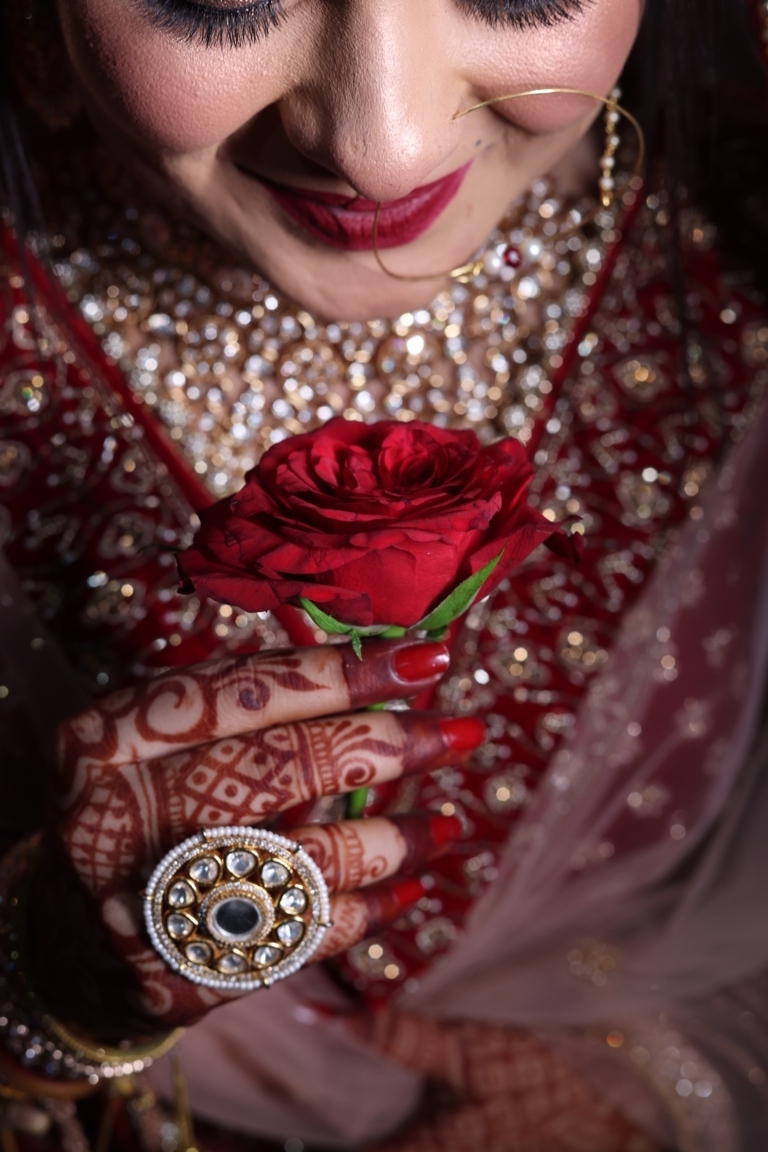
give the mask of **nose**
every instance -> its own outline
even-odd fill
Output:
[[[307,81],[280,103],[279,111],[285,131],[295,148],[306,158],[333,172],[361,196],[374,200],[392,201],[452,170],[450,158],[459,136],[451,119],[459,97],[451,90],[459,82],[451,66],[449,42],[440,34],[445,22],[444,0],[348,0],[345,4],[323,6],[333,17],[324,26],[314,46],[314,63],[305,73]]]

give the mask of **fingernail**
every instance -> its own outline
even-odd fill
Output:
[[[406,736],[406,745],[403,756],[403,773],[411,774],[457,764],[470,755],[485,740],[485,725],[476,716],[456,719],[437,716],[433,713],[409,711],[398,711],[395,715]]]
[[[449,651],[445,645],[436,643],[421,644],[405,641],[374,641],[364,643],[362,660],[355,655],[350,645],[339,645],[338,652],[349,691],[351,707],[357,708],[417,694],[421,690],[433,686],[437,678],[446,671],[450,663]]]
[[[393,883],[391,890],[393,900],[401,910],[411,906],[426,895],[427,889],[419,878],[408,878]]]
[[[458,840],[464,834],[461,820],[455,816],[445,816],[434,813],[419,812],[394,816],[390,818],[397,827],[405,844],[405,854],[398,866],[398,871],[405,873],[413,872],[423,867],[425,863],[443,854],[448,846]]]
[[[452,753],[462,753],[474,750],[484,743],[486,735],[486,727],[483,721],[477,716],[458,718],[447,718],[440,721],[440,726],[444,741]]]
[[[450,843],[458,841],[463,836],[463,825],[461,820],[456,816],[430,815],[429,822],[431,839],[436,848],[441,848]]]
[[[368,914],[366,936],[374,935],[386,928],[401,915],[404,910],[417,902],[426,894],[427,890],[421,880],[410,878],[393,881],[362,890],[360,894],[366,902]]]
[[[447,671],[450,661],[449,649],[443,643],[428,643],[401,648],[393,655],[392,666],[396,676],[409,684],[432,679]]]

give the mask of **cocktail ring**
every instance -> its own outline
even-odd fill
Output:
[[[184,841],[164,856],[153,872],[146,889],[144,904],[146,926],[154,947],[174,970],[198,985],[247,992],[294,974],[317,949],[329,925],[329,891],[318,866],[298,843],[274,833],[245,826],[232,826],[202,831]]]

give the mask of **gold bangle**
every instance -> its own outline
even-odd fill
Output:
[[[0,1036],[4,1039],[6,1048],[19,1063],[21,1071],[40,1076],[71,1081],[81,1079],[94,1086],[104,1079],[120,1078],[142,1071],[173,1048],[183,1033],[183,1029],[175,1029],[155,1040],[129,1048],[103,1045],[75,1034],[48,1009],[31,982],[26,961],[28,954],[25,915],[28,904],[28,893],[40,859],[41,837],[37,834],[15,846],[2,862],[0,869],[0,887],[11,910],[9,922],[0,929],[0,966],[16,994],[13,1018],[0,1017]]]
[[[83,1038],[70,1031],[58,1018],[43,1008],[37,994],[32,994],[43,1011],[43,1022],[64,1048],[68,1048],[81,1060],[121,1066],[128,1064],[142,1064],[132,1071],[139,1071],[172,1050],[183,1034],[184,1028],[177,1028],[164,1035],[158,1040],[126,1049],[100,1044]]]

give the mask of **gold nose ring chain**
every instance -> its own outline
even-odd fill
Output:
[[[605,106],[606,144],[601,160],[600,195],[600,203],[574,227],[581,227],[595,217],[599,211],[610,208],[616,198],[640,176],[644,165],[646,148],[644,131],[637,118],[619,103],[620,92],[616,88],[606,97],[580,89],[564,87],[547,87],[494,97],[476,104],[454,115],[451,120],[456,121],[476,111],[502,103],[529,97],[559,94],[580,96],[595,100]],[[482,260],[473,260],[459,267],[445,271],[413,275],[398,273],[387,267],[382,258],[378,242],[378,233],[382,202],[378,202],[374,217],[372,241],[372,250],[378,265],[385,274],[393,279],[412,282],[430,279],[450,279],[466,284],[482,270]],[[624,117],[634,127],[638,140],[638,150],[632,174],[622,188],[617,190],[614,173],[616,152],[620,143],[617,128],[620,117]]]

